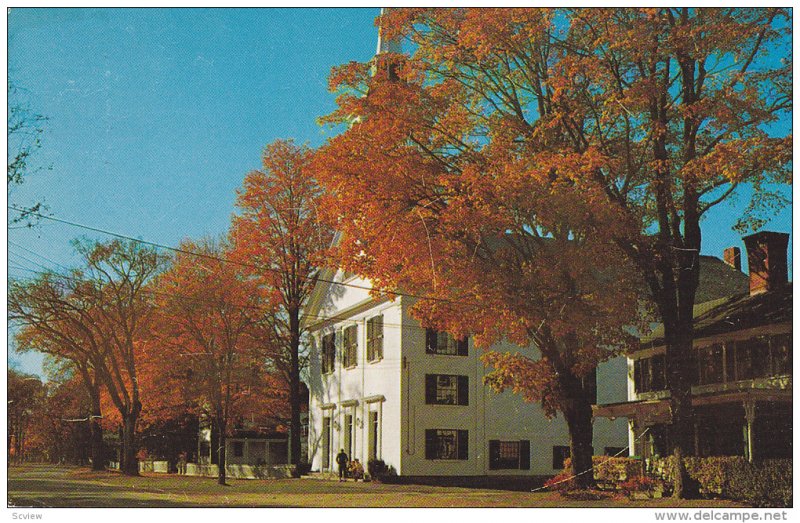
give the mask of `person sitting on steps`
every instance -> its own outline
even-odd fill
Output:
[[[350,463],[350,473],[351,477],[353,477],[356,482],[360,479],[363,480],[364,476],[364,470],[363,466],[357,458]]]

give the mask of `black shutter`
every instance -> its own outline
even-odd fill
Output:
[[[436,459],[436,429],[425,429],[425,459],[431,460]]]
[[[530,470],[530,440],[521,440],[519,443],[519,457],[520,461],[519,465],[519,469],[524,470]]]
[[[457,351],[458,355],[463,356],[467,356],[468,354],[468,346],[469,342],[468,341],[469,339],[470,338],[466,337],[461,340],[457,340]]]
[[[469,387],[468,376],[457,376],[458,382],[458,405],[468,405]]]
[[[489,469],[494,470],[498,468],[498,467],[500,440],[489,440]]]
[[[426,352],[434,355],[437,351],[437,330],[428,328],[426,331]]]
[[[375,359],[374,352],[374,339],[373,331],[374,329],[373,318],[366,321],[367,333],[367,360],[371,361]]]
[[[468,460],[468,430],[457,430],[458,436],[458,460]]]
[[[426,404],[436,404],[437,381],[437,375],[433,374],[426,374],[425,377]]]

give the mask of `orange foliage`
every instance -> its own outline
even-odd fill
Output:
[[[143,415],[151,419],[166,419],[187,410],[203,413],[224,423],[241,418],[257,420],[263,425],[265,418],[285,415],[285,388],[276,383],[276,370],[271,366],[275,354],[264,319],[271,313],[264,290],[256,281],[242,273],[238,265],[224,261],[229,254],[227,247],[210,241],[194,242],[186,240],[181,245],[181,250],[201,255],[177,253],[170,268],[159,276],[157,301],[158,311],[154,326],[154,340],[141,350],[143,376],[147,376],[148,398]]]
[[[380,22],[384,37],[405,37],[413,43],[412,54],[381,54],[372,64],[349,63],[333,70],[330,81],[339,106],[324,122],[349,125],[349,130],[329,141],[315,163],[315,171],[329,193],[325,205],[327,217],[343,233],[337,256],[348,270],[369,276],[379,291],[403,290],[437,299],[421,300],[413,311],[427,323],[457,334],[474,333],[476,342],[485,346],[504,337],[521,344],[536,341],[551,372],[531,354],[487,357],[497,371],[490,379],[499,388],[510,386],[548,405],[558,404],[559,387],[567,375],[582,376],[610,351],[631,343],[624,326],[638,326],[636,295],[646,287],[665,324],[673,398],[683,398],[673,414],[683,424],[688,389],[691,313],[699,277],[700,221],[704,213],[735,193],[740,184],[751,184],[753,196],[737,229],[756,228],[788,200],[770,183],[791,183],[791,134],[773,124],[792,110],[791,60],[784,60],[791,32],[791,13],[783,9],[415,9],[390,9]]]
[[[333,87],[340,91],[339,108],[326,121],[352,123],[346,132],[330,140],[315,160],[314,170],[328,190],[323,207],[329,221],[343,233],[336,255],[346,269],[370,277],[378,292],[398,290],[430,298],[417,301],[413,311],[425,324],[446,330],[459,337],[469,334],[484,348],[505,338],[524,347],[535,341],[546,359],[528,351],[514,355],[487,354],[485,361],[497,370],[488,379],[498,389],[510,387],[532,400],[541,400],[552,415],[557,409],[561,387],[554,379],[560,372],[584,377],[599,363],[632,340],[623,327],[637,322],[636,282],[612,236],[629,223],[618,209],[603,204],[604,197],[592,174],[614,166],[596,147],[576,153],[545,125],[535,130],[496,107],[486,96],[512,96],[513,82],[525,80],[521,70],[508,71],[500,55],[526,42],[541,45],[541,30],[553,22],[547,10],[499,10],[492,15],[468,10],[432,10],[391,10],[385,24],[390,31],[410,35],[418,46],[412,56],[378,57],[394,61],[398,78],[367,74],[367,64],[347,64],[332,73]],[[499,82],[496,92],[485,92],[491,82]]]

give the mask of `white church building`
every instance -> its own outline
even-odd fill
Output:
[[[549,420],[538,403],[527,403],[509,391],[498,394],[482,383],[487,370],[479,359],[482,350],[475,348],[471,340],[457,341],[445,334],[425,329],[409,313],[411,298],[400,296],[393,301],[372,299],[369,281],[332,270],[323,272],[306,308],[306,326],[310,335],[308,461],[313,472],[335,471],[335,456],[342,448],[351,460],[357,458],[366,466],[371,458],[382,460],[400,476],[541,476],[559,473],[569,452],[568,430],[562,415]],[[623,357],[602,364],[597,370],[597,403],[605,404],[626,401],[627,364]],[[615,454],[629,445],[627,420],[598,419],[594,420],[594,454]],[[518,351],[537,359],[535,347],[493,346],[493,350]],[[401,51],[397,41],[382,41],[379,36],[377,53]]]
[[[392,301],[370,297],[370,281],[328,270],[314,290],[306,313],[311,342],[308,379],[310,391],[308,457],[312,472],[336,471],[335,456],[341,449],[366,465],[370,459],[381,459],[400,476],[432,476],[551,475],[559,472],[569,451],[568,429],[562,415],[549,420],[538,403],[529,403],[509,391],[500,394],[483,385],[482,378],[488,371],[479,359],[482,350],[474,347],[471,340],[457,341],[447,335],[423,328],[408,312],[413,299],[401,296]],[[626,400],[626,359],[617,358],[598,367],[598,403],[612,403]],[[595,419],[593,444],[595,454],[616,454],[628,445],[627,420]],[[494,350],[520,351],[536,358],[535,348],[493,346]]]

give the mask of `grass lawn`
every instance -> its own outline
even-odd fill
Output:
[[[84,468],[36,464],[8,468],[8,506],[41,508],[46,507],[683,507],[735,507],[740,505],[728,501],[706,500],[678,501],[670,499],[639,501],[616,499],[589,502],[568,500],[555,493],[536,493],[464,488],[370,483],[340,482],[310,479],[252,480],[229,480],[229,486],[218,486],[215,479],[161,474],[145,474],[140,477],[127,477],[115,472],[93,472]]]

